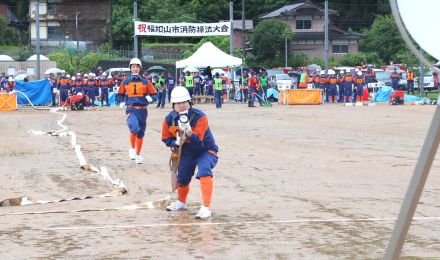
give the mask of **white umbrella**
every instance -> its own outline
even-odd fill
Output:
[[[221,69],[214,69],[211,71],[213,76],[217,73],[219,73],[220,76],[224,76],[226,75],[225,71],[224,71]]]
[[[29,76],[26,74],[20,74],[18,75],[17,75],[13,78],[16,80],[20,80],[22,81],[27,77]]]
[[[55,68],[51,68],[47,70],[46,70],[45,74],[52,74],[50,73],[54,74],[61,73],[61,69]]]
[[[184,69],[183,72],[189,72],[187,71],[192,72],[198,72],[200,71],[196,68],[192,67],[188,67]]]

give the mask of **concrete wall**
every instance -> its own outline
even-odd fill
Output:
[[[16,75],[24,73],[28,73],[30,80],[35,79],[36,67],[36,61],[26,61],[22,62],[14,61],[11,61],[7,62],[0,62],[0,73],[4,73],[8,74],[12,72]],[[47,69],[56,67],[56,62],[54,61],[40,61],[40,78],[44,78],[44,73]]]

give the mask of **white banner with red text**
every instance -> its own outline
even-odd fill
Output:
[[[229,36],[231,31],[231,22],[205,23],[156,23],[136,21],[134,23],[135,35],[158,36],[186,37],[200,37],[218,35],[222,35]]]

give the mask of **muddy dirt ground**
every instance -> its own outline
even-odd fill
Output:
[[[225,104],[222,110],[206,104],[197,106],[208,113],[210,126],[220,148],[218,164],[214,171],[213,219],[200,221],[193,219],[200,205],[199,183],[195,178],[191,184],[188,210],[171,214],[162,208],[148,209],[99,211],[150,201],[161,201],[170,195],[170,177],[168,167],[169,152],[160,139],[161,122],[170,108],[167,103],[168,110],[150,108],[147,132],[143,150],[144,164],[138,165],[128,159],[128,130],[124,122],[124,109],[108,108],[78,112],[66,111],[65,125],[77,134],[77,140],[87,161],[97,167],[105,166],[114,179],[120,178],[128,188],[128,194],[120,196],[11,207],[0,207],[0,259],[58,258],[77,259],[195,259],[380,259],[384,254],[399,210],[434,111],[434,106],[398,106],[380,105],[369,107],[344,107],[340,105],[302,106],[282,106],[249,108],[242,104]],[[60,129],[56,122],[63,116],[49,112],[23,108],[16,111],[0,113],[0,200],[28,195],[35,200],[55,200],[83,196],[95,196],[112,191],[112,186],[98,176],[80,169],[78,160],[68,137],[29,134],[30,129],[46,131]],[[423,193],[403,248],[402,257],[440,257],[440,164],[437,156]]]

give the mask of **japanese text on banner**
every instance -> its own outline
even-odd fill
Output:
[[[155,23],[135,21],[134,27],[135,31],[135,35],[165,36],[183,37],[200,36],[226,35],[230,35],[230,22],[208,23]]]

